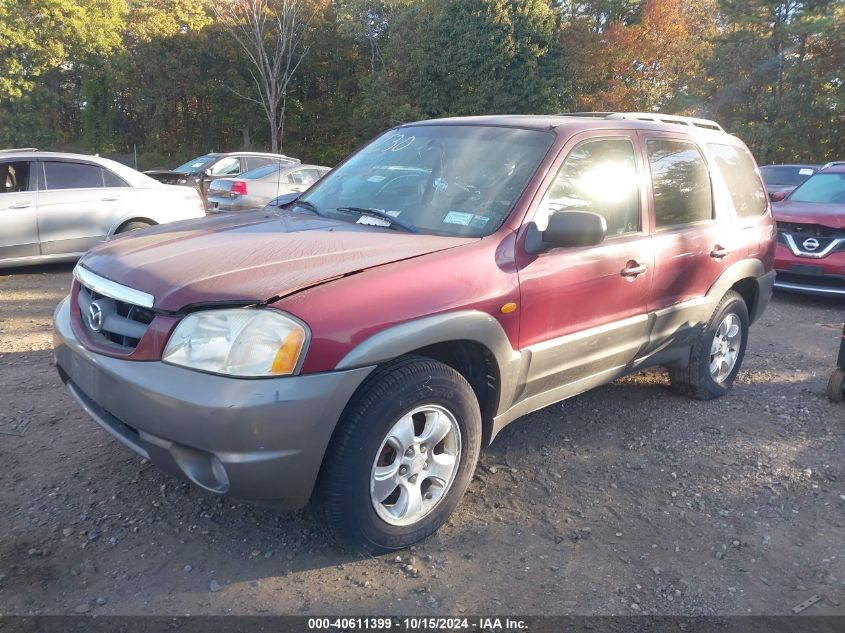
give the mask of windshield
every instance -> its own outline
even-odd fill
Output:
[[[193,159],[175,168],[173,171],[185,173],[190,173],[202,171],[212,165],[217,159],[217,157],[213,155],[205,155]]]
[[[556,137],[550,132],[476,125],[421,125],[400,128],[382,135],[327,175],[301,199],[321,214],[353,222],[386,226],[392,224],[387,220],[376,217],[377,213],[395,219],[394,225],[409,227],[420,232],[444,235],[476,237],[492,234],[503,223]]]
[[[815,168],[810,167],[792,166],[765,166],[760,168],[760,171],[766,184],[770,185],[796,186],[800,184],[815,172]]]
[[[807,180],[792,193],[788,199],[797,202],[824,203],[845,203],[845,173],[818,173]]]

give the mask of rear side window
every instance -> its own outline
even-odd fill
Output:
[[[647,140],[647,150],[653,185],[654,207],[656,228],[675,227],[710,220],[713,216],[712,194],[708,168],[700,151],[694,144],[683,141],[663,139]]]
[[[128,183],[120,177],[107,169],[103,168],[102,172],[104,184],[105,187],[129,187]]]
[[[718,169],[728,188],[736,212],[739,217],[753,217],[762,215],[768,208],[768,198],[760,180],[755,172],[753,160],[746,150],[725,144],[707,144],[715,159]]]
[[[25,161],[0,162],[0,194],[5,193],[24,192],[35,189],[34,177],[32,189],[30,186],[30,163]]]
[[[98,166],[81,163],[44,161],[46,180],[46,189],[51,190],[88,188],[103,188],[102,169]]]

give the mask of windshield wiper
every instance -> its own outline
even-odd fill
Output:
[[[338,207],[335,211],[342,212],[352,212],[381,219],[386,221],[390,224],[391,228],[397,227],[411,233],[416,233],[419,231],[412,225],[407,223],[380,209],[360,207]]]

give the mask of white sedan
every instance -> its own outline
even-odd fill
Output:
[[[94,156],[26,150],[1,150],[0,155],[0,267],[32,264],[76,259],[93,246],[114,234],[180,220],[205,217],[204,205],[197,191],[187,187],[164,185],[141,173],[117,162]]]

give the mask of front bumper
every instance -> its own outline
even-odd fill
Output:
[[[373,367],[341,371],[267,379],[240,379],[208,374],[153,361],[129,361],[100,355],[83,348],[71,329],[69,300],[64,299],[54,313],[54,347],[58,372],[75,398],[98,424],[129,448],[152,461],[160,468],[215,494],[272,503],[292,510],[308,503],[329,439],[348,400]]]
[[[841,251],[832,253],[821,259],[815,259],[795,256],[784,244],[778,243],[775,258],[775,268],[777,272],[777,278],[775,282],[775,288],[812,295],[845,298],[845,252]]]

